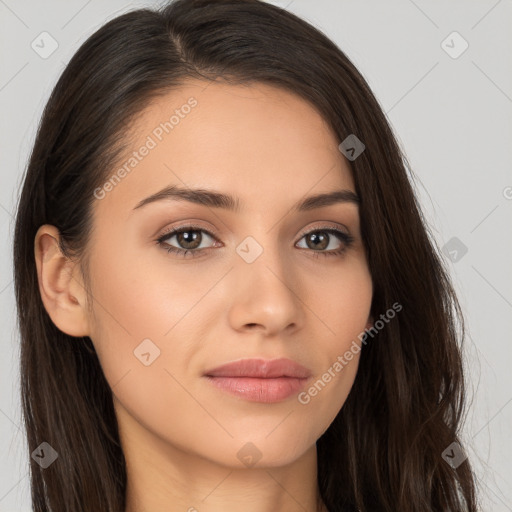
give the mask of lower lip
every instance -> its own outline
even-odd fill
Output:
[[[293,378],[289,377],[271,378],[235,377],[217,377],[207,376],[207,379],[214,385],[224,391],[249,401],[265,403],[273,403],[282,401],[297,393],[303,388],[306,378]]]

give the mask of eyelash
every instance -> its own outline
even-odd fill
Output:
[[[168,253],[172,253],[184,257],[189,253],[194,257],[200,256],[203,252],[212,248],[200,249],[179,249],[164,242],[173,236],[184,232],[193,231],[198,231],[203,232],[212,238],[217,241],[217,238],[210,232],[200,226],[194,225],[187,225],[171,229],[160,236],[157,240],[157,244],[163,247]],[[335,236],[346,245],[341,248],[336,250],[326,251],[318,251],[310,250],[315,258],[322,255],[326,257],[333,256],[340,256],[351,246],[354,241],[354,237],[344,232],[329,226],[330,227],[319,227],[302,234],[300,238],[301,239],[308,235],[318,232],[326,232]]]

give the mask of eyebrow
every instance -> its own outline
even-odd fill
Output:
[[[240,212],[240,202],[238,198],[219,192],[203,189],[185,189],[175,185],[165,187],[161,190],[142,200],[132,209],[136,210],[156,201],[169,200],[177,200],[186,201],[213,208],[219,208],[234,212]],[[308,197],[300,201],[293,206],[292,210],[300,212],[307,211],[340,203],[350,203],[360,205],[360,200],[356,193],[349,190],[342,189],[326,193],[322,193]]]

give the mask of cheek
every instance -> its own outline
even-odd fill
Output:
[[[116,338],[129,346],[146,338],[162,340],[171,333],[175,326],[195,308],[204,293],[208,283],[186,272],[178,265],[167,264],[164,250],[157,263],[136,251],[125,251],[116,258],[113,248],[106,248],[101,256],[97,255],[91,261],[91,268],[95,315],[98,327],[109,335],[116,333]],[[150,248],[147,252],[154,253],[156,249]]]
[[[186,341],[193,338],[191,329],[197,329],[197,316],[202,309],[195,307],[204,293],[204,285],[195,289],[188,285],[178,267],[173,275],[169,269],[158,267],[126,251],[116,257],[116,253],[111,248],[103,251],[101,257],[97,255],[91,259],[90,271],[93,278],[92,286],[94,305],[94,319],[91,328],[91,336],[107,379],[112,388],[122,379],[133,381],[137,385],[131,386],[136,396],[140,389],[159,389],[169,377],[162,368],[173,368],[178,360],[180,365],[186,366],[190,358],[191,344]],[[178,338],[184,343],[173,343]]]
[[[326,429],[342,407],[352,387],[357,372],[362,346],[361,338],[368,325],[373,293],[372,279],[366,263],[363,259],[353,259],[339,272],[333,272],[329,280],[324,280],[323,294],[316,286],[314,295],[310,295],[309,305],[321,322],[316,330],[319,334],[317,338],[318,344],[319,363],[315,377],[311,384],[298,399],[299,404],[322,419]]]
[[[323,326],[322,339],[326,341],[325,352],[332,352],[332,349],[341,350],[366,328],[370,314],[373,292],[372,279],[365,259],[357,255],[348,259],[335,269],[326,269],[324,273],[307,272],[304,284],[304,289],[306,298],[305,302]]]
[[[93,289],[96,323],[92,337],[106,379],[115,398],[116,409],[125,425],[130,425],[133,417],[147,430],[156,432],[161,436],[181,442],[184,447],[200,434],[193,430],[195,425],[208,424],[212,420],[194,401],[189,393],[190,384],[187,380],[195,348],[193,340],[197,340],[203,311],[197,306],[204,291],[204,287],[190,288],[182,271],[171,273],[168,268],[156,267],[126,255],[114,261],[96,260],[94,269],[91,261],[91,272],[94,276]],[[186,410],[187,419],[180,417]]]

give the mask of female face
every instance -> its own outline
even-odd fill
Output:
[[[372,284],[361,237],[353,180],[336,138],[315,109],[294,94],[262,84],[246,86],[191,81],[157,100],[134,121],[131,148],[101,188],[95,190],[93,235],[90,241],[90,273],[94,315],[87,319],[90,335],[113,393],[122,436],[139,446],[151,446],[157,454],[190,454],[226,466],[277,466],[290,463],[311,448],[339,412],[354,382],[360,353],[353,349],[353,358],[340,363],[339,356],[359,345],[358,335],[369,325]],[[244,367],[215,373],[214,368],[244,359],[261,360]],[[271,367],[264,363],[280,359],[294,361],[301,369],[286,361]],[[334,200],[312,199],[321,194],[336,194]]]

